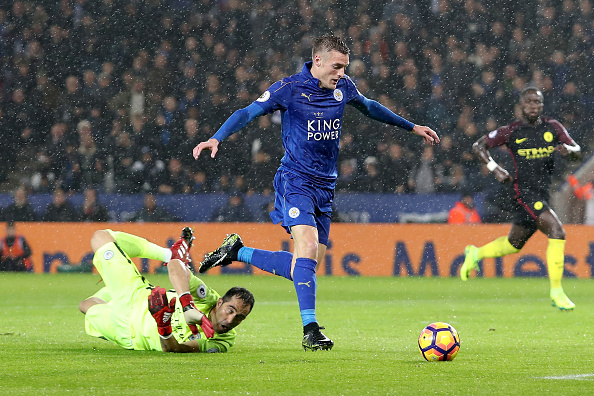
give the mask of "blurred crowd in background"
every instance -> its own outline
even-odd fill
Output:
[[[222,143],[216,160],[205,155],[194,161],[191,149],[211,136],[234,111],[250,104],[273,82],[299,71],[310,58],[313,38],[330,31],[345,38],[351,50],[348,73],[364,96],[379,101],[410,121],[433,127],[443,140],[438,146],[424,146],[418,137],[372,120],[347,105],[342,133],[337,192],[428,193],[497,192],[496,182],[472,152],[472,144],[484,134],[517,118],[518,91],[530,84],[543,90],[546,114],[561,121],[589,156],[594,106],[594,17],[591,0],[481,0],[366,1],[362,0],[251,0],[70,0],[0,1],[0,182],[5,192],[22,188],[27,193],[82,193],[86,188],[98,192],[170,194],[213,192],[271,193],[274,174],[282,156],[279,114],[261,117]],[[494,159],[506,165],[506,153],[495,150]],[[555,176],[559,180],[567,169],[559,165]]]

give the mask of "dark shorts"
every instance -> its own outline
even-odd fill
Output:
[[[539,216],[550,208],[546,199],[539,195],[533,194],[524,194],[520,198],[516,199],[514,214],[513,224],[527,228],[536,230],[536,223]]]
[[[328,242],[331,220],[332,205],[334,196],[334,189],[320,187],[309,181],[292,173],[280,169],[276,174],[274,179],[275,197],[275,208],[270,214],[271,219],[275,224],[280,223],[290,234],[290,227],[297,225],[309,225],[317,228],[318,232],[319,243],[327,246]]]

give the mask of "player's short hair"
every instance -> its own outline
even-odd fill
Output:
[[[530,86],[523,88],[519,95],[521,101],[528,93],[532,93],[533,92],[543,97],[542,91],[536,87],[534,86]]]
[[[235,296],[241,300],[246,304],[250,306],[250,313],[254,305],[255,301],[253,294],[248,290],[242,287],[233,287],[228,290],[222,298],[223,302],[224,303],[229,301]]]
[[[316,53],[325,52],[336,51],[346,55],[350,54],[350,50],[342,38],[331,33],[327,33],[315,39],[314,44],[312,50],[312,60]]]

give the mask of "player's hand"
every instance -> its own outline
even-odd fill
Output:
[[[199,143],[193,150],[193,156],[196,160],[200,155],[200,154],[203,150],[207,149],[211,151],[211,158],[215,158],[215,156],[218,151],[218,149],[219,141],[213,138],[212,138],[208,140],[209,141]]]
[[[214,335],[214,331],[213,326],[211,322],[204,313],[197,309],[194,303],[193,298],[189,292],[183,294],[179,296],[180,302],[183,308],[184,318],[186,322],[190,328],[193,334],[198,334],[198,329],[196,324],[200,325],[204,333],[207,338],[212,338]]]
[[[562,156],[567,156],[565,155],[569,154],[569,150],[567,148],[564,144],[560,144],[556,146],[555,145],[555,150],[559,152]]]
[[[564,157],[569,155],[571,159],[577,159],[581,158],[581,149],[579,145],[578,146],[575,142],[571,145],[568,145],[564,143],[562,143],[556,146],[555,149],[557,151]]]
[[[430,128],[426,126],[419,125],[415,125],[412,131],[413,134],[423,137],[425,143],[427,144],[431,144],[432,145],[440,142],[440,138],[438,136],[435,131],[434,131]]]
[[[176,297],[175,297],[168,301],[165,288],[157,287],[152,290],[152,291],[148,299],[149,310],[155,320],[156,321],[159,333],[162,337],[166,337],[172,334],[171,320],[172,314],[175,310]]]
[[[500,166],[498,166],[493,172],[493,173],[495,177],[500,183],[513,182],[513,178],[505,169]]]

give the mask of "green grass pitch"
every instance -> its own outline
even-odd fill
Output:
[[[257,299],[254,311],[240,327],[236,345],[230,353],[185,355],[123,350],[105,341],[86,336],[82,316],[77,309],[77,303],[98,289],[98,276],[89,274],[0,274],[0,394],[106,394],[133,395],[138,394],[307,395],[498,394],[589,394],[594,388],[594,285],[593,280],[565,279],[565,291],[578,307],[572,312],[561,312],[549,305],[547,279],[473,279],[464,283],[454,278],[423,278],[319,277],[318,282],[318,319],[335,343],[333,351],[304,352],[300,347],[301,325],[293,285],[282,278],[249,276],[205,276],[205,281],[220,292],[236,284],[251,289]],[[453,362],[425,362],[418,350],[417,338],[424,326],[435,321],[446,321],[458,329],[461,339],[461,350]],[[165,275],[149,275],[152,284],[171,287]]]

